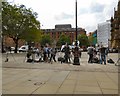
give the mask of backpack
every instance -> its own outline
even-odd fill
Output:
[[[109,63],[115,63],[111,58],[106,61]]]
[[[99,63],[99,59],[96,57],[95,56],[92,60],[92,63]]]
[[[27,59],[27,61],[25,62],[31,63],[35,60],[31,59]]]

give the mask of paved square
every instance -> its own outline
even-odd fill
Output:
[[[88,64],[87,61],[87,54],[83,52],[81,60],[81,64],[80,66],[76,66],[71,64],[60,64],[60,62],[54,63],[53,64],[47,63],[33,63],[35,64],[23,62],[24,56],[16,54],[14,57],[17,60],[15,61],[11,55],[10,60],[9,62],[4,62],[4,56],[3,54],[2,78],[2,93],[5,94],[118,94],[118,66],[116,66],[113,64],[102,65],[98,64]],[[117,60],[117,54],[111,54],[109,55],[114,57],[112,58],[115,60]]]

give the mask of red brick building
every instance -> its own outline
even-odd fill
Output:
[[[75,41],[76,38],[76,28],[72,28],[71,24],[63,24],[59,25],[55,25],[55,29],[42,29],[43,33],[45,34],[49,34],[51,38],[54,38],[56,42],[57,41],[58,41],[59,38],[61,34],[64,34],[70,37],[71,42]],[[79,28],[77,30],[78,31],[78,35],[81,34],[85,34],[86,36],[86,32],[85,29]]]

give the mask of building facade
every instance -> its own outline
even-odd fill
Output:
[[[109,41],[111,38],[111,25],[110,21],[106,21],[106,22],[98,24],[97,33],[97,43],[101,46],[102,45],[106,47],[111,47],[109,45]]]
[[[51,38],[55,38],[53,39],[57,42],[59,38],[61,35],[62,34],[64,34],[70,37],[71,43],[75,41],[76,37],[76,28],[72,28],[71,24],[63,24],[59,25],[55,25],[55,29],[42,29],[43,33],[45,34],[49,34]],[[85,29],[79,28],[77,30],[78,34],[77,35],[81,34],[85,34],[86,36],[86,32]]]
[[[119,47],[120,49],[120,0],[118,2],[117,10],[114,9],[114,17],[111,17],[111,44],[112,48],[116,48]]]

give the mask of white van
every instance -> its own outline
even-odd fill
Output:
[[[28,45],[24,45],[19,48],[19,52],[27,52],[28,50]]]

